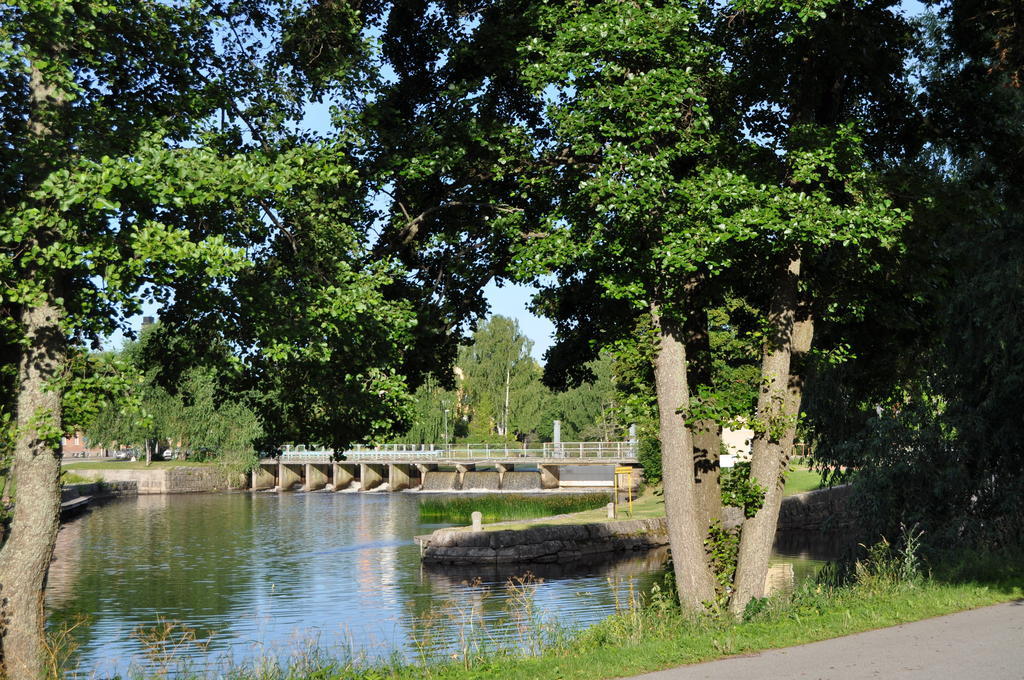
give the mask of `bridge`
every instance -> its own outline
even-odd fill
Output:
[[[300,488],[305,491],[382,490],[398,491],[408,489],[439,491],[477,490],[512,490],[521,491],[562,488],[579,484],[562,480],[562,468],[569,466],[620,466],[639,467],[635,442],[550,442],[535,448],[511,447],[487,444],[438,448],[426,445],[409,445],[357,446],[343,452],[340,460],[336,460],[332,451],[289,447],[279,457],[262,459],[251,474],[250,489],[286,491]],[[586,486],[612,486],[610,473],[606,482],[593,483]]]

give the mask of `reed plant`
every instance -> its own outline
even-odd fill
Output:
[[[608,493],[585,493],[578,494],[525,495],[521,494],[494,494],[429,498],[422,499],[419,508],[420,519],[427,522],[470,523],[473,511],[481,511],[484,522],[538,518],[590,510],[604,506],[611,500]]]

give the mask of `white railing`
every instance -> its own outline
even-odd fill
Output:
[[[424,460],[521,460],[526,459],[627,460],[636,458],[636,444],[632,442],[553,442],[542,444],[540,448],[511,447],[502,445],[486,444],[461,445],[448,448],[435,448],[430,445],[415,445],[393,444],[377,446],[356,446],[344,452],[346,462],[401,460],[405,461]],[[308,450],[303,446],[285,448],[281,455],[281,461],[293,463],[325,463],[333,460],[333,452],[329,450]]]

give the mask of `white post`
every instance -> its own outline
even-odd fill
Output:
[[[615,519],[615,502],[611,502],[607,504],[607,519]]]
[[[482,531],[482,513],[478,511],[474,511],[471,516],[472,518],[472,531]]]

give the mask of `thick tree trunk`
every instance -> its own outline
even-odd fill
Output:
[[[742,529],[734,588],[729,607],[734,616],[741,616],[750,600],[764,596],[764,583],[773,544],[783,492],[785,470],[791,453],[803,386],[791,371],[794,352],[809,350],[813,327],[810,317],[798,319],[798,287],[801,270],[800,256],[794,252],[780,270],[769,320],[772,334],[764,345],[761,371],[762,385],[757,407],[758,427],[752,443],[751,478],[766,489],[764,504],[754,517],[745,521]]]
[[[693,464],[696,502],[698,515],[706,531],[712,523],[721,519],[722,511],[720,476],[721,425],[713,420],[697,420],[689,423],[693,448]],[[687,370],[689,388],[692,389],[700,385],[712,385],[710,336],[708,332],[707,315],[703,313],[693,313],[688,317],[686,326]],[[694,306],[701,309],[707,302],[699,297]]]
[[[47,572],[51,560],[59,523],[60,483],[61,391],[48,388],[63,369],[66,359],[66,342],[59,324],[60,309],[50,301],[39,306],[26,308],[22,314],[22,324],[27,341],[20,364],[17,409],[18,436],[14,453],[13,474],[17,490],[11,532],[0,554],[0,652],[3,662],[3,670],[9,680],[37,680],[43,676],[44,624],[43,596]]]
[[[680,411],[687,408],[689,402],[685,346],[680,339],[681,332],[661,317],[657,307],[652,307],[653,321],[660,332],[659,349],[654,361],[654,367],[660,423],[660,435],[667,524],[679,598],[684,609],[699,610],[716,599],[716,582],[708,564],[704,545],[707,529],[704,518],[698,510],[693,470],[693,444],[690,432]]]
[[[62,391],[56,383],[67,364],[67,342],[61,327],[61,308],[56,302],[62,293],[59,273],[39,269],[23,272],[34,281],[48,280],[44,290],[45,300],[36,305],[26,303],[19,314],[20,326],[24,336],[17,386],[17,432],[12,469],[16,490],[15,507],[9,535],[0,552],[0,673],[10,680],[38,680],[44,675],[44,588],[59,525],[62,415]],[[58,158],[63,146],[52,131],[66,102],[61,92],[45,78],[42,71],[33,64],[29,84],[31,111],[27,126],[43,154]],[[37,184],[49,173],[52,163],[40,163],[28,181]],[[41,228],[33,237],[36,244],[45,247],[58,237]]]

